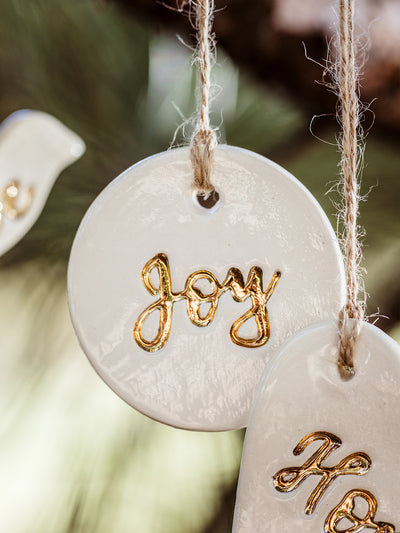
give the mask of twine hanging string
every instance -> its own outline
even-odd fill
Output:
[[[198,0],[194,3],[196,10],[196,23],[198,46],[196,61],[198,68],[200,88],[200,106],[197,125],[191,140],[191,157],[194,173],[194,186],[199,196],[207,196],[214,191],[214,187],[211,181],[211,173],[214,153],[217,143],[217,139],[215,131],[210,126],[209,114],[210,94],[210,85],[213,41],[211,32],[214,8],[214,0]]]
[[[345,259],[347,293],[346,302],[339,315],[339,353],[338,364],[340,373],[344,379],[350,379],[354,374],[354,351],[364,316],[364,304],[359,299],[360,290],[359,267],[361,256],[360,246],[357,233],[357,218],[359,207],[359,188],[358,175],[359,147],[358,143],[359,121],[358,81],[355,57],[354,30],[354,0],[340,0],[340,20],[339,53],[337,68],[337,77],[339,93],[340,119],[342,126],[342,144],[341,172],[343,183],[344,205],[344,237],[343,244]]]
[[[345,305],[339,313],[339,349],[338,366],[343,379],[350,379],[354,374],[354,351],[364,316],[364,305],[359,300],[360,287],[359,278],[359,266],[361,255],[357,234],[357,219],[359,204],[358,162],[359,158],[358,141],[359,119],[359,106],[357,90],[357,73],[355,61],[354,26],[354,0],[340,0],[340,24],[337,75],[340,109],[340,118],[342,126],[342,143],[341,173],[343,181],[345,234],[343,247],[345,256],[347,292]],[[191,140],[191,159],[194,171],[194,186],[199,195],[207,196],[215,190],[211,180],[211,173],[214,153],[217,142],[215,131],[210,127],[209,115],[212,36],[211,30],[214,6],[214,0],[197,0],[195,4],[196,10],[196,24],[198,43],[197,61],[200,84],[200,108],[197,126]]]

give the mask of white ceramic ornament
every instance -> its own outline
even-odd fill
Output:
[[[74,133],[55,118],[47,113],[29,110],[22,110],[13,114],[4,121],[0,128],[0,257],[21,240],[37,220],[44,206],[51,189],[56,179],[62,170],[82,156],[85,150],[85,145],[81,138]]]
[[[193,171],[189,148],[179,148],[149,158],[128,169],[102,192],[85,215],[74,241],[69,263],[68,288],[71,318],[82,347],[96,370],[109,386],[133,407],[151,417],[177,427],[200,430],[225,430],[246,426],[257,384],[270,354],[291,334],[310,323],[335,316],[344,301],[344,279],[341,258],[336,238],[326,217],[313,197],[298,181],[276,164],[249,151],[220,145],[216,151],[212,179],[221,199],[211,210],[201,207],[192,188]]]
[[[364,323],[355,350],[355,377],[349,381],[342,381],[337,369],[338,341],[337,323],[329,321],[302,330],[288,340],[267,365],[259,386],[246,435],[239,482],[233,533],[292,533],[297,530],[306,533],[358,533],[365,532],[392,533],[400,528],[400,467],[399,454],[400,430],[400,346],[375,326]]]

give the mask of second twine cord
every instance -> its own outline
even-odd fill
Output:
[[[342,128],[341,157],[341,173],[343,181],[344,211],[344,249],[346,273],[346,302],[339,315],[339,351],[338,364],[340,373],[345,380],[354,376],[354,351],[364,316],[364,304],[359,301],[360,287],[358,273],[361,254],[357,234],[357,218],[359,206],[359,184],[357,180],[359,152],[358,147],[359,107],[357,89],[357,72],[355,58],[354,31],[354,0],[339,0],[340,8],[339,45],[337,67],[337,78],[340,110],[339,115]],[[200,105],[198,123],[191,140],[191,157],[194,173],[194,186],[200,196],[207,196],[215,190],[211,180],[211,172],[214,154],[217,143],[216,132],[211,128],[209,117],[212,51],[213,42],[211,29],[214,9],[214,0],[197,0],[195,4],[198,47],[196,59],[198,67],[200,86]]]
[[[344,231],[343,248],[345,259],[346,281],[346,302],[339,315],[339,350],[338,365],[341,376],[345,379],[350,379],[354,374],[354,351],[364,317],[364,303],[359,300],[360,291],[359,266],[361,255],[361,248],[358,239],[357,219],[359,208],[359,187],[358,174],[359,152],[359,115],[358,82],[355,53],[354,32],[354,0],[340,0],[340,15],[339,44],[337,70],[337,77],[340,111],[339,116],[342,128],[341,157],[341,170],[344,201]]]

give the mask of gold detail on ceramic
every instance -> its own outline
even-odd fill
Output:
[[[307,501],[305,512],[308,516],[313,513],[321,498],[332,482],[341,475],[363,475],[367,473],[371,465],[371,460],[367,454],[360,452],[354,453],[346,457],[336,465],[331,467],[322,464],[332,452],[341,446],[342,442],[338,437],[330,433],[324,432],[314,432],[303,438],[294,449],[293,454],[297,456],[303,453],[306,447],[310,444],[316,441],[323,441],[323,443],[317,451],[300,467],[293,467],[282,469],[273,476],[273,482],[276,489],[281,492],[291,492],[299,487],[302,482],[310,476],[314,475],[321,476],[321,480],[311,494]]]
[[[3,216],[5,216],[11,220],[13,220],[22,216],[27,212],[31,205],[33,198],[33,187],[29,186],[25,195],[24,202],[22,205],[18,205],[21,194],[21,188],[18,180],[13,180],[6,185],[6,187],[0,192],[0,228],[3,220]]]
[[[276,489],[281,492],[290,492],[298,488],[301,483],[311,475],[323,476],[321,480],[308,499],[305,509],[307,515],[312,514],[320,500],[331,483],[339,476],[348,474],[363,475],[367,473],[372,465],[371,460],[367,454],[360,452],[349,455],[335,466],[329,467],[322,464],[332,452],[341,446],[342,442],[336,435],[326,432],[315,432],[306,436],[298,443],[293,452],[296,456],[302,454],[308,445],[316,441],[323,441],[323,443],[313,455],[300,467],[292,467],[280,470],[273,477],[273,483]],[[366,490],[355,489],[348,492],[336,507],[330,512],[325,521],[324,533],[361,533],[365,530],[370,530],[379,533],[395,533],[395,528],[392,524],[384,522],[376,522],[375,517],[378,506],[375,496]],[[369,507],[363,518],[356,514],[356,498],[363,499]],[[350,526],[343,525],[342,520],[350,521]]]
[[[245,285],[241,271],[236,268],[230,268],[224,281],[221,285],[211,272],[204,270],[194,272],[187,278],[184,290],[177,293],[173,293],[168,259],[165,254],[160,253],[147,262],[142,272],[143,284],[152,296],[158,295],[159,299],[144,310],[136,322],[134,329],[134,339],[139,346],[149,352],[155,352],[164,346],[168,339],[171,328],[174,302],[185,300],[188,317],[193,324],[199,327],[205,327],[213,321],[217,310],[220,296],[229,289],[235,302],[242,302],[250,297],[252,306],[249,310],[233,323],[230,332],[230,338],[237,345],[249,348],[255,348],[265,345],[269,338],[270,334],[269,320],[266,305],[273,293],[282,275],[278,272],[274,274],[265,292],[263,290],[263,273],[261,268],[257,266],[251,268]],[[151,340],[146,340],[141,333],[144,323],[152,313],[159,311],[159,323],[157,335]],[[239,330],[243,324],[254,317],[257,328],[257,335],[252,338],[244,338],[239,335]],[[201,280],[206,280],[210,286],[210,292],[206,295],[196,284]],[[159,285],[156,289],[151,280],[151,274],[154,269],[158,272]],[[210,305],[205,315],[201,313],[201,307],[204,303]]]
[[[324,529],[325,533],[358,533],[365,530],[372,531],[379,533],[395,533],[395,528],[392,524],[384,522],[376,522],[375,517],[378,505],[374,496],[366,490],[355,489],[348,492],[337,506],[331,511],[326,520]],[[355,502],[356,498],[360,498],[364,500],[368,506],[367,514],[362,518],[355,514]],[[342,520],[350,521],[352,525],[345,529],[339,527]]]

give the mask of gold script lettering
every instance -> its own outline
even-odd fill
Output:
[[[174,302],[186,299],[186,307],[188,316],[191,322],[197,326],[202,327],[209,325],[214,319],[218,306],[220,296],[225,292],[230,290],[235,301],[242,302],[251,297],[252,307],[237,320],[233,324],[230,331],[231,340],[240,346],[252,348],[262,346],[268,341],[270,334],[269,320],[266,305],[273,293],[282,275],[278,272],[274,274],[265,292],[263,290],[263,273],[260,267],[251,267],[246,284],[239,269],[235,268],[230,269],[222,286],[211,272],[204,270],[195,272],[188,277],[183,292],[173,293],[168,259],[165,254],[158,254],[147,262],[142,272],[143,284],[152,296],[159,295],[159,299],[144,310],[136,322],[134,329],[134,338],[137,344],[146,351],[153,352],[158,350],[164,346],[168,339],[171,328]],[[154,311],[159,311],[160,315],[157,335],[151,340],[143,339],[142,330],[145,321]],[[257,335],[252,338],[244,338],[239,335],[239,330],[243,324],[254,317],[257,328]],[[195,284],[201,280],[206,280],[210,285],[210,292],[206,294]],[[159,285],[157,289],[151,282],[151,273],[155,268],[158,272]],[[209,304],[209,309],[205,315],[201,314],[201,304]]]
[[[365,529],[372,530],[381,533],[395,533],[395,527],[391,524],[383,522],[376,522],[374,521],[377,510],[377,501],[371,493],[365,490],[355,489],[348,492],[337,506],[331,512],[328,516],[325,522],[325,533],[358,533]],[[368,505],[368,510],[366,514],[363,518],[357,517],[354,511],[356,498],[362,498]],[[351,522],[351,526],[345,529],[339,527],[340,522],[346,519]]]
[[[252,267],[249,273],[247,281],[245,286],[241,271],[235,268],[231,268],[223,285],[225,289],[229,288],[232,292],[233,299],[238,302],[242,302],[251,296],[252,307],[237,320],[233,324],[230,331],[230,335],[233,342],[241,346],[248,347],[257,347],[262,346],[268,341],[270,334],[269,321],[266,304],[273,293],[280,278],[280,273],[274,273],[272,279],[265,292],[263,292],[263,273],[261,267]],[[241,326],[254,316],[258,332],[258,336],[252,339],[245,339],[239,336],[238,332]]]
[[[18,207],[17,202],[20,195],[20,183],[16,179],[8,183],[0,195],[0,228],[3,216],[3,215],[12,220],[23,216],[27,211],[32,203],[33,195],[33,187],[29,187],[27,190],[25,201],[21,207]]]
[[[302,439],[293,451],[294,455],[300,455],[308,445],[314,441],[323,440],[323,445],[300,467],[293,467],[281,470],[273,476],[273,482],[276,489],[282,492],[290,492],[296,489],[310,475],[321,475],[322,479],[308,500],[305,510],[306,514],[311,514],[331,482],[340,475],[347,474],[364,475],[370,469],[371,461],[368,455],[360,452],[348,456],[337,465],[333,467],[326,467],[321,464],[334,450],[341,446],[342,442],[337,436],[327,432],[316,432],[308,435]],[[327,516],[324,527],[324,533],[360,533],[366,529],[374,530],[378,533],[395,533],[395,528],[392,524],[384,522],[376,522],[375,517],[378,505],[374,495],[366,490],[355,489],[348,492],[336,507]],[[355,502],[357,498],[363,499],[368,505],[368,509],[363,518],[356,515]],[[342,523],[342,519],[352,523],[349,527]]]
[[[317,441],[324,441],[320,447],[302,466],[283,469],[276,473],[273,477],[273,482],[276,489],[281,492],[290,492],[298,488],[301,483],[311,475],[318,475],[323,477],[308,499],[304,512],[308,515],[312,514],[324,493],[332,482],[341,475],[363,475],[367,473],[371,465],[371,461],[368,455],[360,452],[354,453],[348,456],[335,466],[329,467],[322,464],[325,459],[335,450],[341,446],[342,442],[338,437],[330,433],[324,432],[314,432],[303,438],[294,449],[293,454],[297,456],[301,454],[310,443]]]

